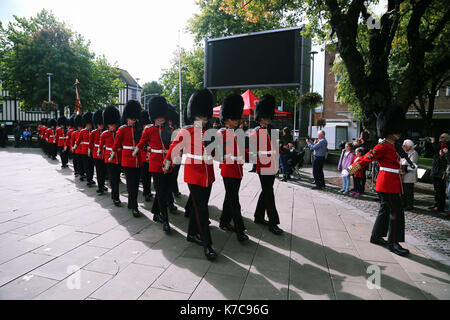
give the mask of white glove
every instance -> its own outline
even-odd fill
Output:
[[[139,149],[140,148],[136,147],[133,152],[132,155],[134,157],[136,157],[139,151]]]
[[[66,152],[67,148],[67,146],[64,146],[64,152]]]
[[[343,169],[345,170],[342,170],[341,175],[344,177],[349,176],[349,173],[347,169]]]
[[[100,147],[97,152],[97,156],[100,157]]]
[[[72,153],[73,152],[76,150],[77,146],[76,144],[75,144],[72,149]]]
[[[92,152],[90,151],[92,150],[88,149],[88,157],[91,157]]]
[[[412,171],[417,170],[418,166],[418,165],[414,163],[415,168],[414,169],[410,166],[408,164],[407,168],[407,171]]]
[[[111,152],[110,156],[108,160],[110,162],[114,159],[115,153],[116,152]]]

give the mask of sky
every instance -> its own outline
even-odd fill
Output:
[[[79,0],[75,1],[61,0],[0,0],[0,21],[5,24],[12,20],[14,15],[28,18],[35,15],[43,9],[51,10],[59,19],[67,23],[71,29],[79,33],[91,42],[91,49],[98,55],[104,55],[110,63],[116,63],[118,67],[127,70],[135,79],[139,78],[139,85],[144,83],[159,79],[162,70],[169,67],[178,47],[179,35],[181,47],[190,50],[194,45],[193,36],[184,30],[188,21],[198,10],[194,0],[107,0]],[[324,54],[319,47],[313,47],[313,51],[319,51],[315,58],[314,91],[323,94],[324,62]]]

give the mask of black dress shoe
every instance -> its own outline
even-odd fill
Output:
[[[405,256],[409,254],[409,250],[402,248],[399,243],[388,244],[388,249],[392,252],[400,256]]]
[[[220,223],[219,225],[220,229],[225,230],[223,231],[227,231],[234,232],[236,230],[228,223],[229,224],[222,223],[224,224]]]
[[[121,207],[121,201],[119,200],[113,200],[114,205],[118,207]]]
[[[269,229],[269,231],[277,235],[279,235],[283,233],[283,230],[281,229],[276,225],[272,226],[270,226]]]
[[[160,214],[154,214],[153,219],[153,221],[157,222],[164,223],[164,221],[161,216]]]
[[[270,223],[268,221],[263,219],[264,220],[255,219],[254,222],[254,223],[258,224],[267,225]]]
[[[202,241],[200,236],[198,234],[194,235],[189,235],[188,233],[187,237],[187,241],[190,242],[196,243],[198,245],[203,246],[203,241]]]
[[[237,233],[237,238],[239,242],[243,242],[249,240],[249,238],[244,232],[241,232]]]
[[[179,192],[175,193],[174,192],[174,196],[177,198],[179,198],[181,195],[181,193]]]
[[[173,204],[169,204],[168,206],[168,210],[169,209],[171,213],[176,213],[177,211],[177,207]]]
[[[204,249],[205,255],[208,260],[215,260],[217,256],[217,253],[213,250],[211,246],[209,246]]]
[[[378,245],[385,247],[387,247],[388,243],[387,241],[380,237],[371,236],[370,241],[370,243]]]
[[[104,192],[108,192],[108,188],[104,186],[103,185],[102,189]]]
[[[137,209],[133,209],[132,212],[133,216],[137,218],[141,216],[141,212]]]
[[[85,177],[83,176],[81,176],[80,179],[80,181],[84,181]]]
[[[167,233],[171,231],[171,229],[169,224],[170,223],[166,221],[166,222],[163,223],[163,231]]]

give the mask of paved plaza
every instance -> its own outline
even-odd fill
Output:
[[[240,193],[244,220],[250,239],[245,245],[238,242],[234,233],[222,231],[218,225],[224,194],[224,187],[216,164],[216,178],[209,203],[213,246],[218,253],[217,261],[206,261],[202,248],[186,241],[187,220],[184,216],[184,207],[189,191],[183,180],[183,168],[179,176],[181,197],[177,199],[178,213],[169,215],[173,231],[168,236],[163,232],[161,224],[153,222],[150,210],[152,202],[144,202],[141,192],[138,199],[143,216],[135,219],[126,207],[126,185],[121,183],[121,199],[125,206],[118,208],[114,206],[108,193],[101,196],[74,177],[72,169],[61,169],[59,161],[53,161],[42,155],[39,149],[7,148],[0,151],[0,299],[240,299],[244,300],[255,299],[450,299],[450,256],[434,251],[419,239],[408,234],[404,246],[411,251],[409,257],[400,257],[383,248],[369,243],[374,217],[327,192],[311,190],[306,184],[275,182],[275,194],[281,222],[280,227],[285,231],[280,237],[270,233],[267,228],[253,223],[253,214],[260,191],[257,174],[247,173],[251,166],[246,165]],[[377,274],[377,270],[381,271],[377,288]]]

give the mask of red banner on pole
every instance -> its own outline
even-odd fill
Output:
[[[76,111],[77,115],[81,115],[81,104],[79,94],[79,87],[78,89],[79,82],[77,78],[75,84],[76,99],[75,103],[76,107]]]

